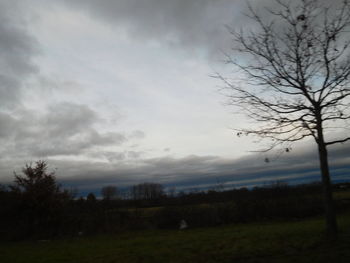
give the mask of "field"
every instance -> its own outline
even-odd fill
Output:
[[[188,229],[183,231],[177,230],[157,230],[126,232],[111,236],[83,237],[64,240],[1,243],[0,252],[0,262],[5,263],[22,263],[77,262],[105,263],[114,262],[314,262],[350,262],[350,214],[339,215],[340,233],[340,240],[335,244],[329,244],[324,241],[323,230],[324,225],[321,218],[317,218],[300,221],[277,222],[231,225],[209,228]]]

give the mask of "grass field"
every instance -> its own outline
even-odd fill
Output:
[[[350,262],[350,214],[339,216],[340,232],[340,240],[335,244],[327,244],[323,237],[323,222],[320,218],[291,222],[274,222],[259,224],[240,224],[209,228],[189,229],[184,231],[174,230],[158,230],[122,233],[118,235],[108,236],[86,237],[65,240],[6,243],[0,244],[0,263],[13,263],[74,262],[108,263],[113,262],[313,262]]]

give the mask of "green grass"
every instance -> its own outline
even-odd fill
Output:
[[[334,192],[333,195],[334,199],[337,200],[349,200],[350,198],[350,191],[336,191],[338,192]]]
[[[324,241],[323,234],[324,223],[322,219],[314,219],[291,222],[275,222],[260,224],[241,224],[210,228],[190,229],[184,231],[172,230],[160,230],[129,232],[111,236],[88,237],[73,239],[42,242],[24,242],[4,243],[0,244],[0,262],[5,263],[31,263],[58,262],[63,263],[76,262],[106,263],[119,262],[261,262],[350,262],[350,214],[339,216],[340,238],[338,242],[333,244],[328,244]]]

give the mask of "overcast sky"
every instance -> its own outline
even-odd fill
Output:
[[[237,108],[224,106],[226,98],[219,93],[222,83],[211,77],[215,71],[230,72],[223,62],[223,52],[228,52],[232,44],[225,26],[250,26],[242,14],[246,7],[245,0],[99,0],[73,0],[59,1],[31,0],[0,0],[0,182],[8,182],[12,180],[14,170],[19,171],[24,164],[41,159],[47,160],[53,169],[57,168],[57,178],[65,184],[77,186],[82,191],[95,190],[104,185],[113,184],[122,186],[149,181],[154,181],[181,187],[205,187],[220,182],[231,186],[251,185],[278,179],[282,176],[293,178],[318,176],[315,145],[308,141],[295,145],[291,154],[279,156],[277,152],[269,154],[274,163],[264,164],[265,155],[249,153],[260,147],[250,138],[237,138],[232,129],[251,124],[237,113]],[[332,159],[338,178],[345,180],[350,162],[348,155],[349,145],[341,145],[335,149]],[[267,0],[251,1],[256,8],[271,3]]]

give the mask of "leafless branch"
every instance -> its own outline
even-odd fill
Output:
[[[280,0],[275,0],[279,8],[266,10],[274,18],[267,21],[249,4],[247,17],[255,21],[259,29],[253,31],[229,29],[235,41],[233,51],[244,57],[237,58],[227,55],[226,63],[234,66],[245,75],[245,83],[231,80],[219,74],[215,75],[226,85],[228,92],[228,104],[238,106],[251,118],[257,122],[265,124],[259,128],[247,129],[239,131],[248,135],[252,134],[273,141],[272,146],[278,142],[293,142],[311,136],[319,143],[323,136],[323,130],[328,128],[327,122],[340,121],[350,119],[349,105],[350,89],[350,56],[349,51],[350,5],[346,0],[338,10],[334,10],[329,6],[321,6],[317,0],[303,0],[298,4],[294,5]],[[343,141],[340,140],[326,143],[330,145]]]

